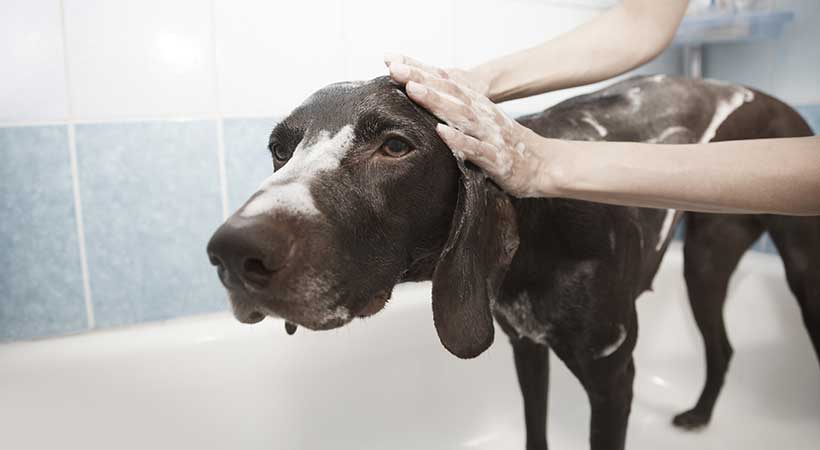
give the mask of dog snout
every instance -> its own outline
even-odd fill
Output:
[[[263,289],[267,287],[276,274],[284,268],[292,255],[294,237],[284,228],[261,220],[229,219],[213,235],[207,247],[207,252],[211,263],[217,267],[220,280],[228,288]]]

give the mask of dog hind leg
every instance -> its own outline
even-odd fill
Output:
[[[721,390],[733,351],[726,332],[723,314],[723,308],[730,278],[742,256],[762,233],[763,227],[754,216],[742,215],[719,215],[696,213],[689,213],[687,217],[684,248],[684,272],[690,305],[705,346],[706,360],[706,381],[698,401],[693,408],[674,417],[673,424],[681,428],[692,429],[704,426],[710,421],[714,406]]]
[[[814,217],[797,217],[769,216],[765,220],[773,240],[782,258],[786,273],[788,285],[798,301],[801,311],[805,327],[813,345],[818,362],[820,364],[820,218]]]

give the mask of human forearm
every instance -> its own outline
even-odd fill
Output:
[[[543,139],[538,144],[538,154],[553,161],[549,174],[533,181],[544,185],[536,189],[543,195],[564,197],[615,204],[728,213],[768,213],[802,215],[820,215],[820,137],[735,141],[707,144],[676,145],[555,141]]]
[[[686,9],[687,0],[627,0],[616,6],[578,28],[535,47],[498,58],[476,67],[470,71],[477,78],[485,81],[489,87],[487,95],[492,101],[499,102],[534,95],[554,90],[597,82],[626,72],[652,59],[665,49],[672,38]]]

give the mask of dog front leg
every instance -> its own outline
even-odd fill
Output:
[[[526,429],[526,450],[547,450],[546,431],[548,392],[549,362],[549,350],[546,345],[538,344],[526,338],[512,340],[517,375],[523,398]]]
[[[613,370],[602,369],[607,373],[597,373],[584,383],[589,398],[591,410],[590,439],[590,450],[623,450],[625,446],[626,433],[633,395],[633,383],[635,372],[633,359],[630,357],[627,363]]]
[[[591,413],[589,441],[591,450],[624,450],[627,428],[633,394],[633,384],[635,369],[632,354],[637,337],[637,318],[633,311],[632,319],[628,323],[624,323],[625,334],[616,341],[619,347],[602,352],[596,351],[592,354],[587,347],[556,349],[557,354],[581,383],[585,390],[589,400]],[[578,339],[579,344],[588,341]]]

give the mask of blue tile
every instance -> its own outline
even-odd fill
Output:
[[[101,326],[126,324],[220,310],[226,307],[225,295],[206,256],[205,249],[209,236],[221,222],[216,129],[216,123],[211,121],[160,121],[152,122],[82,125],[77,127],[76,138],[90,280],[97,323]]]
[[[0,128],[0,207],[2,214],[0,225],[0,341],[62,334],[84,330],[87,326],[75,216],[69,153],[66,126],[38,126],[36,127]]]
[[[270,134],[272,129],[276,124],[276,120],[271,118],[255,118],[251,119],[225,119],[224,124],[224,136],[225,158],[228,198],[228,208],[231,213],[239,208],[256,190],[263,180],[269,176],[273,171],[271,156],[267,147]]]
[[[768,233],[764,233],[752,246],[751,249],[755,251],[764,252],[767,244],[768,237]]]
[[[673,239],[683,241],[685,236],[686,222],[686,216],[684,216],[679,223],[676,229],[675,228],[675,233]]]
[[[778,255],[779,253],[771,238],[771,237],[768,233],[766,234],[765,235],[765,242],[762,251],[766,253]]]
[[[772,254],[778,254],[777,250],[769,234],[765,232],[752,246],[752,250]]]
[[[802,106],[797,106],[796,108],[812,128],[815,134],[820,134],[820,105],[804,105]]]

